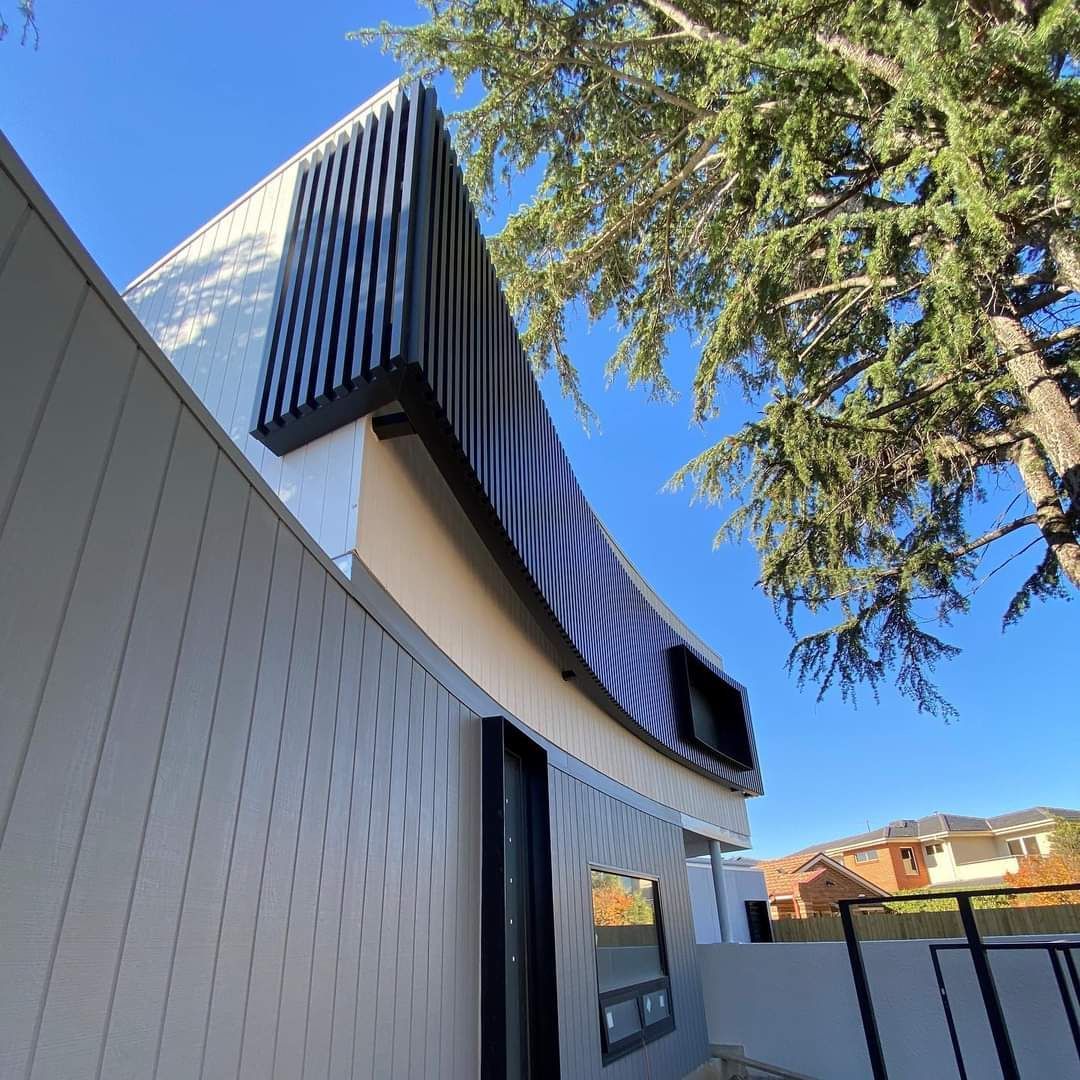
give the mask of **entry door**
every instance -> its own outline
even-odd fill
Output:
[[[519,756],[507,749],[504,755],[504,798],[505,956],[507,1069],[507,1080],[530,1077],[528,902],[525,886],[529,879],[526,812],[524,794],[523,764]]]
[[[558,1025],[546,754],[545,749],[501,717],[483,721],[482,756],[483,849],[481,931],[481,1076],[495,1080],[548,1080],[559,1076]]]

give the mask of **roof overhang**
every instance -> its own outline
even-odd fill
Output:
[[[763,792],[746,691],[666,619],[637,585],[609,542],[576,480],[517,332],[432,90],[419,86],[392,97],[315,148],[300,164],[275,298],[252,435],[281,455],[394,402],[423,444],[506,577],[550,638],[563,671],[613,717],[652,747],[741,795]],[[700,727],[687,709],[686,670],[712,708],[710,724]]]

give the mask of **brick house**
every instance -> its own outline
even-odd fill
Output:
[[[772,919],[803,918],[837,914],[837,901],[842,899],[880,897],[889,895],[887,891],[820,851],[811,853],[802,852],[776,859],[759,861],[756,867],[764,873]]]
[[[1048,807],[1032,807],[985,818],[936,812],[917,819],[899,819],[875,830],[807,847],[789,857],[797,862],[821,852],[861,878],[890,893],[959,883],[992,885],[1000,882],[1006,873],[1015,872],[1024,858],[1046,854],[1050,851],[1052,831],[1057,820],[1080,821],[1080,810]]]

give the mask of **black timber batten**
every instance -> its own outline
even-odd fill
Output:
[[[253,434],[278,455],[396,400],[501,567],[559,647],[564,669],[581,671],[583,688],[638,736],[696,770],[741,791],[761,793],[762,785],[745,691],[667,623],[644,596],[612,549],[574,476],[517,333],[432,90],[417,85],[327,142],[301,166],[279,277]],[[735,692],[730,724],[744,727],[751,762],[731,760],[696,738],[673,655],[685,649]]]

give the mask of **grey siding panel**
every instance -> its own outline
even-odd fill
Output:
[[[282,981],[274,1027],[274,1077],[295,1078],[302,1074],[316,919],[337,719],[337,700],[341,670],[346,597],[339,589],[327,589],[324,604],[318,663],[295,867],[289,898],[289,916]]]
[[[296,619],[269,831],[255,928],[254,947],[244,1019],[240,1077],[265,1080],[272,1074],[276,1026],[282,984],[289,918],[308,753],[311,734],[316,670],[323,619],[325,576],[312,556],[304,553]]]
[[[357,605],[346,605],[339,684],[336,705],[334,745],[326,811],[325,838],[320,857],[318,889],[308,995],[304,1008],[304,1051],[301,1070],[295,1075],[322,1077],[329,1075],[332,1026],[343,913],[344,884],[352,803],[352,781],[357,772],[358,709],[366,617]]]
[[[6,387],[21,410],[5,433],[15,458],[0,526],[0,912],[0,1077],[81,1078],[474,1077],[478,1069],[480,826],[480,719],[424,666],[357,602],[355,589],[323,558],[170,369],[0,140],[0,207],[13,176],[32,209],[0,274],[0,310],[19,353],[5,368]],[[655,1075],[677,1076],[702,1058],[704,1037],[679,828],[552,769],[551,781],[564,1076],[587,1077],[600,1072],[586,863],[627,861],[661,878],[678,1030],[650,1050]],[[41,318],[23,290],[35,280],[56,318]],[[604,1075],[620,1078],[642,1075],[634,1054]]]
[[[297,540],[282,526],[278,526],[266,624],[262,634],[260,664],[252,716],[252,736],[242,784],[234,845],[210,998],[206,1043],[200,1077],[233,1077],[237,1075],[257,915],[282,730],[283,705],[289,673],[299,594],[302,548]]]
[[[0,537],[0,653],[6,662],[0,687],[4,704],[4,722],[0,727],[0,852],[6,839],[6,825],[58,635],[61,627],[134,360],[134,345],[124,337],[102,303],[94,300],[84,305],[47,400]],[[50,329],[51,319],[33,319],[45,343],[25,324],[34,307],[27,297],[24,307],[9,309],[14,339],[29,356],[38,355],[48,364],[58,343]],[[34,377],[33,364],[17,365],[12,373],[15,388]],[[25,229],[21,243],[47,243],[43,226]],[[4,291],[20,278],[8,269]],[[45,571],[39,576],[28,571],[37,565]],[[16,400],[30,396],[16,388]],[[48,266],[47,256],[35,262]]]
[[[231,614],[192,849],[190,870],[185,884],[175,957],[169,981],[158,1068],[166,1075],[198,1076],[204,1045],[207,1010],[204,991],[211,985],[233,846],[239,797],[251,730],[251,712],[258,668],[261,628],[266,616],[277,523],[266,504],[254,498],[248,506]]]
[[[23,194],[7,176],[0,174],[0,268],[25,218],[29,203]]]
[[[387,635],[371,618],[366,619],[362,653],[357,653],[361,675],[356,719],[357,733],[350,793],[341,907],[331,1007],[330,1058],[330,1076],[353,1075],[355,1031],[358,1011],[359,970],[364,910],[366,897],[365,880],[368,861],[366,849],[373,801],[374,753],[382,652],[388,645]]]
[[[20,988],[28,1021],[19,1036],[33,1062],[35,1036],[41,1023],[43,997],[55,968],[61,925],[69,899],[76,861],[85,833],[87,808],[95,782],[138,585],[178,410],[176,400],[161,392],[164,380],[152,370],[142,369],[128,396],[99,493],[48,674],[5,837],[3,855],[20,869],[10,879],[16,889],[3,899],[4,925],[16,932],[20,924],[34,929],[25,946],[32,951],[39,980],[27,981]],[[65,1000],[61,991],[59,1009],[64,1014],[80,1004]],[[57,1075],[48,1065],[34,1075]],[[79,716],[79,726],[72,730],[71,716]]]
[[[552,767],[549,775],[558,988],[562,1069],[567,1077],[624,1080],[661,1076],[682,1077],[697,1067],[707,1057],[707,1038],[702,995],[697,969],[681,828],[619,801]],[[658,878],[676,1028],[673,1032],[606,1067],[602,1065],[593,942],[589,864],[615,866]]]
[[[51,384],[60,362],[86,284],[69,261],[45,240],[43,222],[35,216],[30,218],[21,231],[0,272],[0,325],[4,333],[3,351],[5,418],[0,428],[0,529],[5,519]],[[50,315],[43,323],[20,317],[44,295],[50,296]]]
[[[52,977],[38,1058],[60,1075],[95,1076],[100,1062],[103,1032],[107,1028],[123,937],[132,901],[140,849],[165,722],[167,693],[175,668],[209,490],[214,451],[187,414],[177,429],[150,545],[86,823]],[[70,1038],[66,1062],[57,1060],[52,1034],[79,1032],[78,1039]]]
[[[138,866],[138,882],[126,928],[101,1075],[112,1078],[154,1075],[161,1044],[165,1010],[175,958],[182,902],[191,865],[192,846],[209,745],[210,729],[221,670],[224,642],[236,577],[247,496],[242,480],[214,454],[214,474],[177,664],[168,693],[168,712]],[[205,430],[199,438],[210,442]]]

